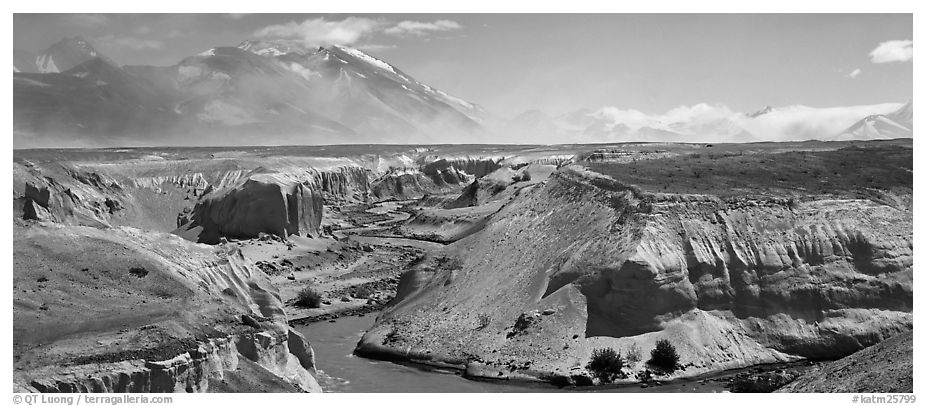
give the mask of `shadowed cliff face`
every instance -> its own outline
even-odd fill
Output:
[[[193,234],[188,237],[199,242],[214,244],[222,237],[227,237],[241,239],[254,238],[263,233],[276,235],[284,238],[290,235],[318,236],[323,207],[323,199],[320,193],[300,183],[292,183],[270,175],[258,175],[249,178],[239,185],[229,188],[221,193],[213,194],[198,203],[194,209],[191,222],[182,227],[182,232]]]
[[[709,195],[651,194],[575,166],[555,173],[545,185],[528,190],[493,216],[483,230],[448,247],[445,256],[458,259],[455,266],[423,265],[409,271],[404,289],[378,323],[361,341],[361,350],[372,354],[398,351],[428,359],[447,359],[462,363],[477,361],[505,375],[512,364],[527,375],[580,373],[594,348],[611,347],[623,351],[635,343],[647,353],[658,339],[667,338],[679,348],[687,375],[749,364],[789,360],[796,357],[831,358],[843,356],[912,326],[912,213],[866,200],[829,198],[794,203],[783,199],[722,199]]]

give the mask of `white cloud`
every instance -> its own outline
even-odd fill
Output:
[[[701,103],[691,106],[680,106],[659,114],[647,114],[635,109],[622,109],[614,107],[603,107],[589,114],[591,121],[577,122],[578,130],[593,128],[596,134],[630,134],[631,138],[638,136],[646,137],[647,133],[638,131],[644,129],[670,132],[685,136],[684,141],[693,142],[742,142],[742,130],[753,136],[751,140],[782,141],[816,139],[825,139],[837,134],[868,115],[891,113],[902,105],[897,103],[840,107],[820,108],[797,105],[777,108],[753,118],[724,106]]]
[[[262,38],[299,40],[306,46],[310,47],[336,44],[351,45],[370,33],[374,32],[382,26],[381,22],[372,19],[359,17],[348,17],[340,21],[329,21],[323,18],[308,19],[300,23],[292,22],[265,27],[255,32],[255,36]]]
[[[441,32],[457,30],[462,28],[460,24],[451,20],[438,20],[433,22],[407,21],[402,21],[391,27],[385,29],[384,32],[391,35],[410,35],[421,36],[431,32]]]
[[[112,35],[107,35],[109,36],[100,37],[95,40],[96,43],[104,47],[115,48],[125,48],[135,50],[160,49],[165,45],[162,41],[149,39],[140,38],[129,36],[124,36],[116,37]]]
[[[680,106],[672,109],[662,114],[649,115],[634,109],[623,110],[615,107],[604,107],[594,112],[592,116],[605,121],[611,126],[621,124],[632,129],[637,129],[645,127],[668,129],[672,124],[683,123],[691,123],[696,124],[733,117],[738,114],[725,106],[719,105],[710,105],[703,102],[692,106]]]
[[[68,15],[61,16],[65,23],[71,24],[83,28],[95,28],[103,26],[111,22],[107,16],[100,14],[68,14]]]
[[[313,80],[313,78],[321,77],[321,74],[317,72],[311,70],[300,64],[296,63],[292,63],[283,65],[292,71],[298,74],[307,80]]]
[[[846,77],[853,79],[859,76],[862,72],[862,70],[858,68],[855,69],[846,75]]]
[[[388,50],[397,48],[397,45],[391,45],[371,43],[361,43],[353,46],[354,48],[359,49],[366,52],[372,52]]]
[[[913,40],[893,40],[880,43],[876,48],[869,53],[872,63],[906,62],[913,59]]]
[[[885,104],[819,108],[798,105],[779,108],[750,120],[743,121],[742,126],[762,140],[781,141],[793,140],[822,139],[837,134],[867,116],[877,114],[886,114],[896,110],[902,105],[899,103],[885,103]]]

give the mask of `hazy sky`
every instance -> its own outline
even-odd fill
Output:
[[[119,64],[173,65],[188,56],[215,46],[233,46],[248,38],[299,40],[312,47],[337,42],[355,46],[394,65],[420,81],[476,103],[501,116],[512,116],[532,108],[556,115],[578,109],[611,106],[657,113],[682,105],[701,103],[721,104],[740,111],[754,111],[766,105],[779,106],[797,104],[823,107],[908,101],[912,98],[912,41],[912,15],[906,14],[685,14],[440,14],[329,15],[263,14],[231,15],[208,14],[136,15],[125,14],[91,15],[15,14],[14,19],[14,47],[36,52],[67,36],[82,35]]]

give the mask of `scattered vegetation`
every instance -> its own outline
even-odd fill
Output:
[[[482,313],[477,316],[477,330],[480,330],[488,326],[491,322],[491,318],[488,314],[484,313]]]
[[[591,359],[585,368],[588,370],[603,383],[608,383],[612,382],[616,379],[625,378],[626,374],[622,372],[624,365],[624,360],[620,353],[611,348],[594,349]]]
[[[312,308],[316,308],[320,307],[322,298],[315,290],[310,287],[305,287],[298,293],[296,299],[295,304],[302,307]]]
[[[361,285],[351,290],[351,296],[361,299],[367,299],[375,293],[374,289],[369,286],[365,285]]]
[[[642,352],[639,346],[635,343],[633,343],[627,353],[625,357],[625,363],[629,368],[633,368],[636,364],[642,360]]]
[[[522,333],[532,325],[536,321],[536,317],[534,315],[526,313],[519,314],[519,316],[511,330],[506,336],[507,338],[511,338],[518,335]]]
[[[650,353],[651,357],[648,362],[649,364],[667,371],[668,372],[673,372],[679,368],[679,356],[675,348],[667,339],[657,340],[656,346]]]
[[[693,153],[661,158],[640,160],[633,162],[584,162],[589,169],[610,176],[620,183],[636,186],[645,191],[663,191],[679,193],[714,194],[723,197],[734,197],[746,194],[757,196],[802,196],[811,193],[853,198],[869,198],[872,190],[892,191],[896,188],[912,190],[912,148],[885,144],[861,147],[851,146],[835,150],[810,150],[781,152],[773,150],[762,150],[757,146],[726,146],[726,151],[707,154]]]
[[[150,272],[144,268],[138,267],[133,267],[128,270],[130,274],[139,278],[144,278]]]

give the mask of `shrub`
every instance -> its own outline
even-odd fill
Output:
[[[594,349],[590,361],[586,367],[592,374],[604,383],[612,382],[614,379],[626,377],[622,370],[624,363],[622,356],[612,348]]]
[[[670,372],[674,371],[678,368],[679,356],[676,351],[676,349],[667,339],[657,340],[656,347],[651,352],[651,357],[648,363],[652,365],[666,370]]]
[[[306,287],[297,294],[295,304],[299,306],[311,308],[316,308],[320,307],[321,303],[321,296],[315,291],[310,287]]]
[[[634,342],[627,353],[625,361],[626,365],[630,368],[633,368],[636,364],[642,360],[642,352],[639,346]]]
[[[363,299],[367,299],[376,292],[370,287],[365,285],[360,286],[356,287],[353,291],[351,295],[356,298]]]

